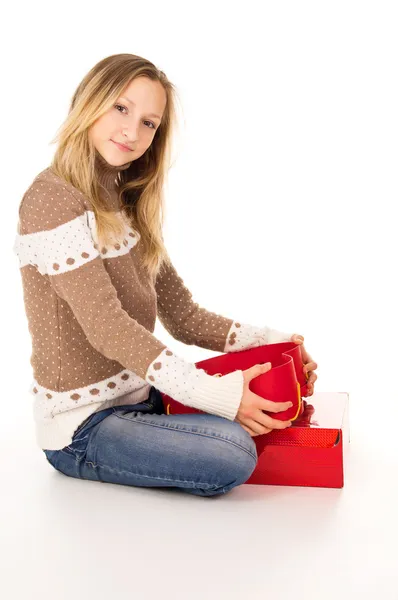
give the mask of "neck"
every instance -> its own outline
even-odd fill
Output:
[[[119,172],[126,169],[131,165],[131,161],[122,165],[114,166],[108,163],[96,149],[95,154],[95,166],[96,176],[99,184],[103,186],[107,191],[112,192],[116,190],[118,185],[117,177]]]

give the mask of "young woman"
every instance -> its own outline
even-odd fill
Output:
[[[75,90],[68,115],[56,138],[58,144],[51,165],[36,176],[21,200],[15,250],[19,258],[26,314],[32,339],[31,364],[35,373],[30,390],[34,398],[34,414],[38,444],[53,467],[68,476],[135,486],[180,488],[188,493],[207,496],[225,493],[248,479],[258,461],[253,436],[290,425],[264,414],[262,410],[285,411],[289,403],[274,404],[250,392],[248,382],[265,369],[262,365],[216,378],[178,356],[153,335],[156,316],[176,340],[221,352],[230,352],[265,344],[300,339],[270,328],[247,325],[203,309],[194,300],[170,261],[163,240],[163,186],[169,165],[173,128],[176,121],[174,88],[163,72],[146,59],[128,53],[106,57],[91,69]],[[165,415],[160,391],[183,403],[205,412],[194,414]]]

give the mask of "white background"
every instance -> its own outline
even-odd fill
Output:
[[[2,312],[3,350],[2,461],[10,483],[2,514],[7,518],[7,546],[2,544],[7,577],[0,582],[10,598],[108,597],[112,590],[109,567],[120,598],[133,596],[175,598],[287,598],[371,598],[380,589],[383,600],[398,599],[396,523],[398,453],[396,439],[398,391],[397,376],[397,160],[398,156],[397,3],[384,1],[279,1],[272,2],[124,3],[80,2],[16,4],[6,8],[2,55],[2,163],[3,277]],[[91,487],[89,482],[73,481],[52,472],[35,445],[28,388],[31,379],[30,342],[16,257],[12,254],[20,198],[38,172],[48,166],[55,148],[49,143],[66,116],[73,92],[86,72],[103,57],[125,51],[144,56],[161,68],[178,89],[180,123],[174,163],[168,177],[165,237],[171,258],[195,300],[209,310],[245,322],[300,333],[318,367],[315,391],[337,391],[350,393],[351,446],[344,490],[244,486],[222,502],[193,504],[197,499],[160,496],[153,490],[127,490],[118,516],[115,485]],[[193,363],[216,353],[174,341],[158,322],[155,335]],[[88,513],[102,493],[104,502],[95,508],[98,521],[89,516],[70,532],[64,507],[85,503]],[[170,537],[152,538],[168,518],[178,542],[169,547]],[[103,524],[112,540],[110,548],[92,536]],[[11,509],[25,510],[29,505],[29,519],[21,523]],[[56,544],[66,555],[52,554],[54,527],[59,527]],[[131,527],[137,518],[143,531],[132,528],[128,540],[123,526]],[[159,512],[151,529],[151,501]],[[52,516],[51,524],[44,518],[43,504]],[[88,555],[90,574],[82,568]],[[151,575],[157,566],[162,576]],[[26,524],[40,523],[32,530]]]

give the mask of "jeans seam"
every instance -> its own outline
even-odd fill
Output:
[[[94,463],[90,461],[86,461],[85,465],[95,468],[99,467],[104,470],[120,475],[124,475],[124,474],[132,476],[142,477],[147,479],[151,479],[179,484],[180,483],[188,483],[194,487],[198,487],[210,489],[217,489],[221,486],[215,484],[211,484],[203,482],[196,482],[192,480],[182,480],[174,478],[152,476],[139,473],[136,473],[131,470],[128,471],[124,470],[118,470],[113,468],[106,465],[99,465]]]
[[[246,448],[240,444],[219,435],[211,435],[203,433],[198,432],[194,432],[189,429],[182,427],[173,427],[155,424],[140,419],[136,417],[133,421],[137,421],[143,424],[163,429],[172,429],[175,431],[183,431],[190,434],[222,440],[244,451],[252,457],[256,462],[258,457],[251,452]],[[120,415],[121,414],[116,414],[117,418],[124,419],[130,421],[132,420]]]

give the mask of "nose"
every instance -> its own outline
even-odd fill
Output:
[[[140,123],[133,120],[129,125],[124,125],[122,132],[123,133],[124,143],[131,145],[134,145],[138,140],[138,134]]]

